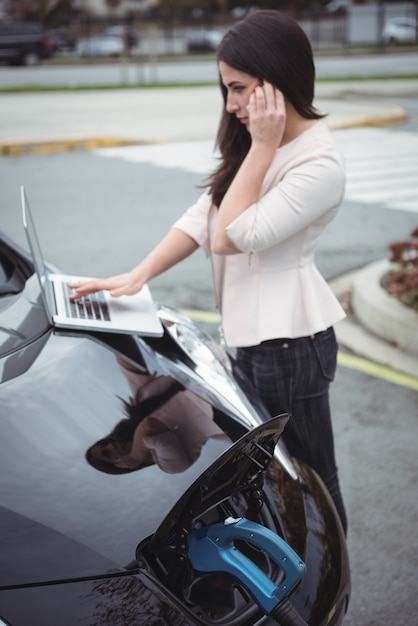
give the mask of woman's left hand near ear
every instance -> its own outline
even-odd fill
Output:
[[[286,115],[285,100],[282,92],[269,83],[264,82],[263,86],[257,86],[251,95],[249,102],[250,106],[249,125],[249,129],[253,144],[260,144],[277,149],[280,143],[284,133],[286,122]]]

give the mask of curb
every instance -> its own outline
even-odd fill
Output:
[[[361,116],[353,118],[350,120],[332,123],[329,124],[329,127],[334,130],[339,129],[353,128],[370,127],[378,127],[399,124],[407,121],[408,117],[403,108],[398,106],[392,108],[388,114],[377,116]]]
[[[13,156],[29,154],[42,154],[81,150],[91,150],[99,148],[123,146],[136,145],[150,145],[158,143],[163,143],[161,139],[152,139],[148,140],[134,139],[125,139],[114,137],[102,136],[104,137],[77,137],[66,139],[57,139],[48,141],[44,140],[24,140],[6,141],[0,142],[0,156]],[[343,121],[330,122],[329,127],[334,130],[341,129],[367,127],[377,127],[402,123],[408,119],[408,117],[402,107],[396,106],[391,109],[390,112],[383,115],[365,116],[359,116]]]
[[[28,154],[42,154],[63,152],[67,151],[88,150],[99,148],[134,145],[146,145],[158,142],[156,141],[131,140],[112,137],[86,137],[84,138],[58,139],[49,141],[41,140],[29,140],[0,142],[0,155],[7,156],[12,156]]]
[[[355,354],[380,365],[402,373],[418,380],[418,352],[410,350],[410,342],[405,345],[406,333],[413,337],[416,347],[418,340],[418,315],[388,294],[380,285],[380,279],[390,266],[389,261],[383,260],[367,266],[359,270],[348,273],[329,282],[331,288],[339,299],[346,299],[350,293],[353,312],[334,326],[338,342]]]
[[[418,315],[413,309],[403,304],[396,298],[388,294],[380,285],[380,281],[383,275],[395,266],[389,262],[384,260],[372,264],[357,274],[353,282],[352,291],[352,301],[355,312],[361,324],[368,330],[384,340],[396,346],[410,355],[418,357]]]

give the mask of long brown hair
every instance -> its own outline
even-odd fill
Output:
[[[252,75],[261,81],[265,80],[277,87],[300,115],[307,119],[319,119],[324,117],[313,107],[315,72],[312,49],[309,41],[305,33],[298,23],[286,14],[273,10],[260,10],[239,22],[227,32],[217,51],[217,62],[222,61],[237,70]],[[251,145],[251,136],[245,126],[241,124],[234,114],[228,113],[224,107],[217,135],[217,142],[221,155],[221,162],[219,166],[209,178],[209,187],[214,204],[219,206]],[[220,85],[225,105],[227,98],[227,91],[220,78]]]
[[[129,402],[122,399],[125,413],[128,417],[119,421],[113,429],[111,433],[98,441],[88,448],[85,454],[85,458],[91,466],[100,471],[109,474],[125,474],[135,471],[150,464],[149,462],[135,468],[124,468],[116,466],[111,460],[103,460],[94,456],[94,450],[106,447],[109,443],[118,442],[128,442],[132,443],[136,429],[143,420],[169,401],[176,394],[185,388],[173,379],[172,383],[168,390],[158,396],[148,398],[137,404],[132,397]]]

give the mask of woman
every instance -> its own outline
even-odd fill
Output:
[[[311,46],[303,31],[293,19],[277,11],[258,11],[234,26],[225,36],[217,51],[221,90],[225,103],[217,138],[222,161],[209,180],[208,189],[178,221],[150,254],[130,272],[107,279],[75,285],[75,298],[100,289],[108,289],[113,296],[136,293],[149,280],[167,270],[203,246],[212,261],[216,301],[222,315],[224,337],[227,345],[237,347],[237,362],[253,381],[272,416],[286,411],[292,415],[284,435],[290,453],[311,465],[323,479],[337,507],[345,530],[346,519],[336,468],[328,391],[335,372],[337,348],[333,325],[345,316],[343,310],[315,266],[314,251],[318,236],[335,215],[343,198],[345,179],[343,160],[320,113],[313,106],[315,72]]]

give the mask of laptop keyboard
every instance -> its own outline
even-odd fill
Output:
[[[76,319],[96,320],[107,321],[111,321],[108,304],[105,299],[104,291],[100,291],[80,298],[76,300],[70,300],[69,297],[73,291],[66,283],[62,283],[67,315],[71,318]]]

